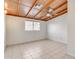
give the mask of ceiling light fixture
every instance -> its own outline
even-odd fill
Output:
[[[47,10],[47,15],[45,15],[49,17],[53,15],[53,9],[50,7],[48,7]]]
[[[49,16],[53,16],[52,15],[48,13],[46,16],[51,17]]]
[[[48,12],[52,12],[54,10],[50,7],[48,7]]]
[[[35,8],[40,9],[44,6],[43,5],[42,3],[37,3],[35,6]]]

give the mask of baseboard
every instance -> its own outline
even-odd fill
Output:
[[[67,43],[62,42],[54,40],[48,39],[52,41],[53,41],[64,44],[65,45],[67,45]]]
[[[45,40],[49,40],[47,39],[40,39],[38,40],[32,41],[21,43],[14,44],[8,45],[6,45],[6,48],[12,46],[20,45],[25,44],[36,42]]]

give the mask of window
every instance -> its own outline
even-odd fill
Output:
[[[33,29],[33,22],[29,21],[25,21],[25,30],[30,31],[34,30]]]
[[[38,22],[34,22],[34,30],[38,30],[36,31],[40,30],[40,23]]]
[[[29,21],[25,21],[25,30],[28,31],[40,31],[40,23],[38,22]]]

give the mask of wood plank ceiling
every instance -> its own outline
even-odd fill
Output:
[[[5,13],[6,15],[10,15],[22,17],[33,19],[47,21],[59,16],[64,14],[67,13],[67,0],[5,0]]]

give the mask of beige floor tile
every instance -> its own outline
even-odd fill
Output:
[[[42,41],[32,42],[27,44],[26,42],[26,44],[11,46],[6,48],[5,55],[5,59],[66,59],[64,58],[70,59],[74,59],[66,55],[66,49],[67,49],[65,44],[64,44],[57,42],[49,40],[44,40]],[[66,57],[63,57],[64,56]]]

